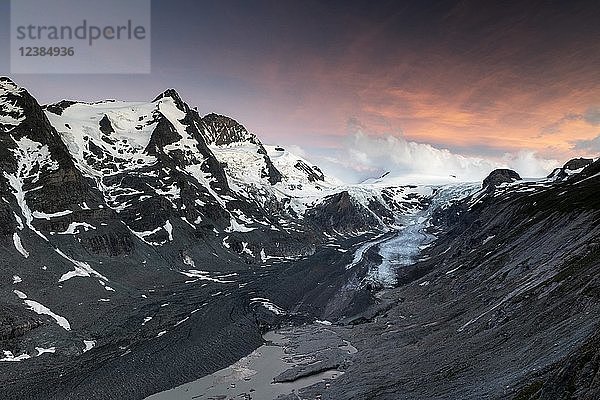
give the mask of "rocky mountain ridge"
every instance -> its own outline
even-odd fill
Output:
[[[301,390],[299,398],[522,398],[541,399],[581,392],[582,399],[597,392],[589,360],[596,352],[595,272],[597,268],[599,160],[573,160],[544,180],[523,180],[512,170],[495,170],[483,183],[441,186],[396,186],[378,182],[347,186],[324,174],[318,167],[278,146],[269,146],[231,118],[215,114],[201,115],[170,88],[149,102],[106,101],[94,103],[63,101],[43,107],[25,90],[6,78],[0,78],[0,357],[3,394],[16,399],[143,398],[229,366],[264,343],[262,333],[282,326],[323,333],[323,325],[357,348],[358,353],[322,363],[343,370],[343,376]],[[320,370],[313,364],[281,374],[291,380]],[[527,357],[516,359],[518,351],[527,351]]]

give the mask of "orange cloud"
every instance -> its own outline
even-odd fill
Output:
[[[468,51],[445,46],[443,42],[436,46],[420,49],[411,44],[386,43],[385,30],[390,24],[382,24],[349,41],[339,54],[325,56],[316,52],[306,51],[295,54],[292,60],[286,49],[271,55],[251,77],[234,63],[230,64],[240,78],[250,79],[264,92],[258,102],[264,103],[264,120],[276,118],[276,122],[269,121],[259,127],[267,138],[279,138],[287,132],[295,141],[301,141],[304,134],[312,145],[335,146],[335,137],[348,135],[348,120],[359,120],[364,132],[375,135],[401,135],[412,141],[431,143],[441,147],[466,149],[486,147],[498,153],[527,150],[562,159],[576,155],[572,145],[574,141],[592,139],[600,134],[600,128],[581,118],[569,118],[584,115],[589,108],[600,104],[600,77],[597,66],[587,58],[599,53],[592,47],[553,47],[535,37],[524,35],[519,29],[502,31],[481,39],[479,44]],[[528,48],[547,46],[538,53],[529,53]],[[459,11],[456,24],[462,19]]]

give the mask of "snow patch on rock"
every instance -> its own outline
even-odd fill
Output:
[[[12,291],[33,311],[41,315],[47,315],[54,319],[59,326],[70,332],[71,328],[69,321],[65,318],[57,314],[52,311],[47,307],[33,300],[29,300],[26,294],[17,290]]]
[[[17,232],[13,232],[13,241],[14,245],[17,250],[24,258],[28,258],[29,256],[29,252],[23,247],[20,236]]]

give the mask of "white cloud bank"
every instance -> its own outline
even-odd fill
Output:
[[[397,181],[404,183],[436,183],[481,181],[495,168],[512,168],[525,178],[536,178],[546,176],[561,163],[555,160],[548,160],[537,157],[533,151],[522,151],[497,158],[489,158],[469,157],[454,153],[446,149],[440,149],[431,145],[407,141],[403,137],[390,136],[369,136],[359,131],[347,137],[342,149],[315,160],[326,172],[348,182],[358,182],[370,177],[377,177],[387,172]]]

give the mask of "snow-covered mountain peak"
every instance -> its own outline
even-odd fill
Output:
[[[265,145],[266,152],[275,166],[283,175],[290,189],[301,189],[302,185],[312,184],[325,187],[342,185],[342,182],[331,176],[326,176],[319,167],[315,165],[308,160],[296,154],[281,146]]]
[[[19,93],[23,91],[24,91],[24,89],[20,87],[11,80],[10,78],[6,77],[0,77],[0,95],[4,95],[6,93]]]
[[[594,159],[582,158],[576,158],[569,161],[561,168],[556,168],[547,178],[551,180],[558,181],[566,180],[568,178],[581,172],[588,166],[594,162]]]
[[[183,112],[189,112],[190,108],[182,99],[178,92],[174,88],[169,88],[157,96],[155,98],[152,102],[155,103],[159,102],[162,99],[171,99],[174,103],[177,108]]]
[[[25,90],[16,85],[13,81],[5,77],[0,77],[0,131],[8,131],[13,127],[18,125],[25,119],[23,108],[18,104],[20,96],[25,92]]]

